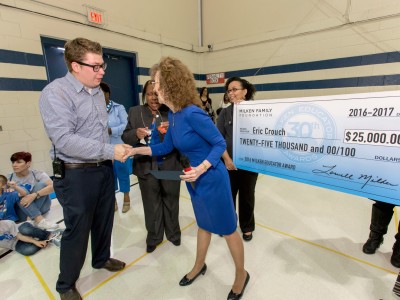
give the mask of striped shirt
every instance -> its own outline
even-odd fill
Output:
[[[108,133],[108,117],[104,95],[98,86],[90,91],[77,79],[68,71],[67,76],[55,80],[46,86],[42,92],[39,103],[40,111],[46,132],[49,138],[55,146],[57,157],[69,163],[78,163],[98,161],[113,159],[115,146],[110,144],[110,139]],[[53,159],[54,156],[53,149],[51,149],[50,154]]]

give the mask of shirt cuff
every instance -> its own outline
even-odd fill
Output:
[[[112,159],[110,160],[114,159],[114,151],[115,145],[111,144],[105,144],[105,155],[106,159]]]

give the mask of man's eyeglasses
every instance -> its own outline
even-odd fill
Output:
[[[233,88],[228,90],[227,89],[227,94],[229,94],[233,92],[234,93],[239,90],[243,90],[243,88]]]
[[[161,83],[157,81],[152,80],[154,81],[151,81],[151,83],[154,87],[156,83]]]
[[[98,72],[100,69],[101,68],[105,71],[107,67],[107,63],[104,63],[100,65],[93,65],[85,63],[78,61],[74,61],[80,65],[87,66],[92,68],[94,72]]]

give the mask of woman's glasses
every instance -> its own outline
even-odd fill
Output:
[[[229,94],[233,92],[234,93],[239,90],[243,90],[243,88],[233,88],[228,90],[227,89],[227,94]]]

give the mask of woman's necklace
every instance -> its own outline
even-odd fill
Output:
[[[153,110],[150,109],[150,106],[149,108],[151,113],[152,113],[153,117],[151,121],[150,122],[149,126],[146,126],[146,124],[143,117],[143,112],[141,108],[140,112],[141,110],[141,118],[143,125],[144,128],[151,128],[151,124],[152,126],[153,122],[156,122],[156,118],[160,117],[161,118],[161,122],[163,122],[163,119],[161,114],[158,109],[153,113]]]
[[[113,106],[113,101],[111,100],[109,100],[109,102],[106,106],[108,114],[110,112]]]

